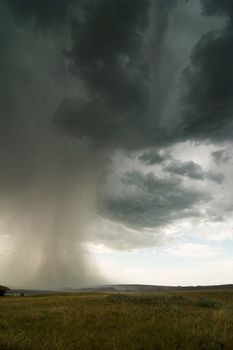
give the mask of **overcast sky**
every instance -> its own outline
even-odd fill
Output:
[[[1,284],[43,287],[84,286],[99,283],[138,283],[172,285],[185,285],[233,283],[233,163],[232,144],[233,44],[233,6],[231,0],[150,0],[68,0],[54,1],[0,0],[0,27],[2,35],[0,65],[1,80],[0,88],[0,262]]]

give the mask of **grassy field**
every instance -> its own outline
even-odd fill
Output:
[[[24,297],[10,297],[0,298],[0,350],[57,349],[81,349],[85,350],[92,349],[102,350],[107,349],[132,350],[137,349],[143,350],[184,349],[191,350],[196,349],[211,350],[233,349],[233,292],[224,291],[212,292],[176,292],[128,294],[100,293],[87,293]]]

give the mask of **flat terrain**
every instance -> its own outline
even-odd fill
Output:
[[[107,349],[122,350],[164,350],[182,349],[193,350],[211,350],[233,349],[233,291],[216,291],[201,291],[137,293],[89,293],[63,294],[43,296],[23,297],[10,297],[0,298],[0,350],[58,349],[81,349],[85,350],[94,349],[103,350]]]

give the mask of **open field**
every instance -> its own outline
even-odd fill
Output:
[[[6,297],[0,299],[0,350],[28,350],[34,349],[59,350],[63,349],[72,350],[81,349],[85,350],[94,349],[103,350],[107,349],[132,350],[161,350],[166,349],[209,350],[233,349],[233,291],[188,291],[184,292],[142,293],[84,293],[26,297]]]

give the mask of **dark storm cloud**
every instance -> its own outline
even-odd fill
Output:
[[[76,137],[88,137],[95,144],[114,149],[137,149],[160,145],[167,145],[179,141],[190,139],[220,141],[232,138],[232,104],[231,99],[233,87],[233,65],[230,58],[233,52],[232,30],[229,22],[221,32],[211,32],[203,36],[193,51],[190,65],[185,71],[183,81],[187,82],[187,92],[183,100],[183,113],[180,121],[180,113],[174,112],[173,117],[166,121],[165,109],[170,90],[173,86],[173,76],[175,69],[175,61],[169,53],[166,40],[171,28],[177,4],[181,5],[180,1],[118,0],[114,1],[101,0],[85,1],[70,0],[54,1],[5,0],[14,15],[23,22],[32,19],[43,29],[65,22],[69,24],[68,35],[71,27],[71,43],[64,49],[73,76],[84,83],[83,92],[78,91],[75,98],[64,99],[56,113],[54,119],[57,128]],[[202,0],[201,3],[204,15],[224,16],[228,19],[232,19],[232,5],[230,1]],[[83,8],[83,16],[78,16],[77,10]]]
[[[217,173],[210,171],[205,173],[206,179],[210,180],[219,184],[222,184],[223,183],[225,178],[223,174],[221,173]]]
[[[67,16],[69,11],[74,4],[80,2],[76,0],[41,0],[37,1],[31,0],[5,0],[10,9],[18,21],[23,24],[28,21],[34,20],[37,25],[43,30],[49,27],[55,26],[59,26],[60,24],[65,22]]]
[[[128,172],[122,180],[128,189],[123,197],[115,198],[105,198],[101,204],[105,213],[114,219],[124,223],[135,228],[150,227],[159,227],[170,223],[181,218],[199,216],[199,212],[196,206],[210,199],[209,195],[198,190],[184,187],[180,179],[173,177],[158,178],[154,174],[150,173],[146,175],[138,171],[131,171],[133,172]]]
[[[201,4],[205,15],[223,15],[229,17],[232,21],[233,13],[233,4],[231,0],[201,0]]]
[[[73,73],[85,83],[86,93],[86,99],[81,102],[79,98],[67,100],[62,104],[55,117],[55,122],[58,128],[78,137],[86,136],[94,142],[108,148],[133,149],[160,143],[164,136],[160,127],[162,110],[169,83],[166,79],[159,78],[160,63],[168,58],[162,59],[165,40],[170,21],[170,14],[177,1],[172,1],[168,4],[158,0],[152,8],[153,18],[153,35],[147,33],[149,26],[149,1],[133,0],[120,0],[112,2],[105,0],[98,2],[89,16],[85,16],[81,23],[77,20],[73,22],[72,31],[72,48],[67,54],[72,66]],[[152,114],[149,110],[152,89],[154,94],[153,98],[156,102]],[[151,36],[152,47],[148,48],[146,36]]]
[[[204,35],[193,50],[189,67],[185,69],[183,81],[187,88],[182,103],[182,114],[174,110],[173,117],[166,120],[166,106],[173,83],[175,67],[174,57],[169,55],[166,40],[175,11],[178,1],[165,2],[159,1],[153,2],[145,1],[119,0],[114,3],[105,0],[97,1],[90,14],[84,17],[84,21],[74,20],[72,26],[72,38],[71,49],[67,53],[73,74],[84,82],[86,99],[75,98],[63,101],[55,116],[55,123],[59,129],[77,137],[88,137],[94,144],[113,149],[139,149],[158,145],[162,146],[189,139],[220,141],[232,138],[232,104],[231,99],[233,88],[233,65],[230,58],[233,52],[232,33],[228,24],[222,32],[211,32]],[[202,1],[203,14],[209,14],[231,16],[231,6],[227,3]]]
[[[171,158],[170,154],[167,152],[159,152],[155,150],[151,150],[143,153],[139,158],[139,160],[143,162],[144,164],[149,165],[154,165],[159,164],[164,162],[170,158]]]
[[[186,162],[176,161],[174,160],[164,168],[164,170],[174,174],[185,176],[195,180],[203,180],[205,176],[205,173],[201,166],[192,161]]]
[[[93,140],[102,141],[107,144],[112,143],[116,147],[129,142],[139,141],[143,136],[144,124],[141,115],[145,112],[149,97],[148,82],[148,66],[142,51],[143,31],[148,23],[147,14],[149,2],[138,0],[119,0],[114,2],[106,1],[99,1],[92,14],[85,17],[85,22],[81,23],[77,20],[73,22],[72,37],[72,48],[69,54],[74,71],[82,78],[86,85],[87,91],[87,100],[80,103],[80,100],[64,102],[58,114],[58,122],[61,128],[77,136],[87,136]]]
[[[231,158],[230,154],[225,150],[223,149],[221,150],[219,150],[214,152],[213,151],[211,155],[213,159],[216,164],[220,164],[229,162],[229,161]]]
[[[184,137],[188,139],[211,140],[216,142],[227,140],[232,140],[233,114],[232,110],[233,104],[232,100],[233,92],[233,62],[231,58],[233,54],[233,32],[231,24],[233,12],[233,8],[232,1],[204,0],[201,2],[205,16],[216,15],[225,15],[227,22],[224,29],[220,31],[210,32],[203,36],[194,49],[191,58],[191,64],[185,71],[184,75],[187,82],[187,87],[188,91],[184,100],[184,117],[182,121],[181,129]]]
[[[220,173],[215,173],[211,171],[204,171],[202,167],[198,164],[192,161],[189,161],[185,162],[173,160],[173,161],[163,168],[163,170],[176,175],[185,176],[191,178],[189,179],[198,180],[203,180],[207,179],[217,183],[220,184],[222,183],[224,179],[224,175]]]

